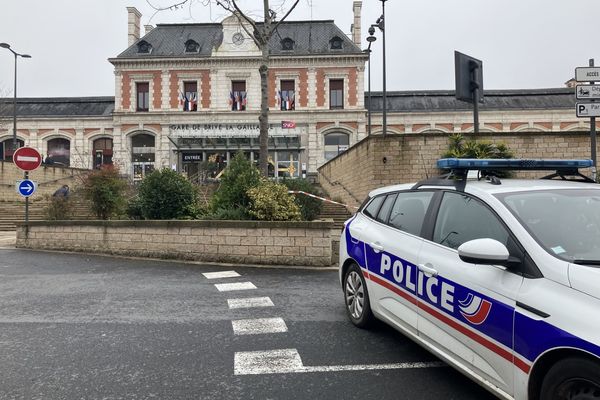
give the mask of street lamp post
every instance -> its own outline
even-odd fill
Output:
[[[383,50],[383,135],[385,136],[387,133],[387,103],[386,80],[386,45],[385,22],[385,0],[380,0],[382,3],[382,13],[380,25],[380,29],[382,30]]]
[[[383,136],[385,136],[387,132],[387,102],[386,79],[386,46],[385,23],[385,2],[388,0],[380,0],[382,3],[382,15],[378,18],[376,22],[376,26],[382,31],[383,49],[383,111]]]
[[[369,42],[368,47],[365,51],[368,55],[368,136],[370,136],[372,132],[371,111],[372,106],[371,95],[371,66],[370,62],[371,54],[371,46],[374,41],[376,41],[376,37],[374,36],[375,30],[372,25],[369,29],[369,35],[366,40]]]
[[[5,43],[0,43],[0,47],[5,48],[12,52],[14,55],[14,76],[13,111],[13,156],[15,151],[16,151],[18,147],[17,142],[17,112],[16,108],[17,92],[17,57],[27,58],[31,58],[31,56],[27,54],[21,54],[14,51],[9,44]]]

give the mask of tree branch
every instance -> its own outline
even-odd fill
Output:
[[[296,7],[300,0],[296,0],[295,2],[290,8],[281,20],[276,23],[274,27],[272,27],[270,32],[268,32],[268,37],[270,38],[272,34],[278,27],[289,15],[294,9]]]

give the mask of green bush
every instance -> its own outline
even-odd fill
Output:
[[[513,154],[507,146],[503,143],[496,144],[486,141],[480,141],[478,142],[472,139],[466,141],[462,134],[454,134],[449,136],[449,146],[447,151],[441,156],[445,158],[478,158],[482,159],[487,158],[491,159],[506,158],[513,158]]]
[[[52,197],[48,196],[49,203],[44,210],[47,220],[69,220],[73,209],[71,201],[68,197]]]
[[[303,194],[295,194],[293,195],[295,203],[299,206],[301,214],[303,220],[310,221],[318,217],[322,208],[322,201]],[[315,186],[305,179],[285,179],[280,182],[285,185],[290,190],[297,191],[301,191],[319,196],[322,196],[321,192]]]
[[[128,200],[126,209],[126,213],[129,219],[135,220],[139,220],[143,219],[142,206],[141,201],[137,195],[132,197]]]
[[[126,204],[125,195],[127,188],[127,184],[125,180],[120,177],[118,169],[114,166],[108,165],[92,172],[83,179],[83,185],[84,195],[91,203],[90,208],[99,219],[105,220],[122,215]]]
[[[494,144],[488,141],[475,141],[474,139],[466,140],[461,133],[449,135],[449,146],[447,151],[441,155],[444,158],[467,158],[490,159],[509,159],[514,157],[512,152],[505,143]],[[489,170],[488,174],[504,178],[512,177],[513,173],[509,171],[495,171]]]
[[[272,221],[297,221],[301,220],[301,216],[300,209],[292,197],[288,193],[288,188],[284,185],[267,180],[263,180],[260,185],[249,189],[247,193],[251,202],[249,212],[252,216],[259,220]]]
[[[247,193],[248,189],[258,186],[260,182],[260,171],[240,152],[233,158],[221,176],[221,182],[219,187],[212,198],[211,207],[214,212],[220,209],[248,208],[250,201]]]
[[[207,214],[202,218],[213,220],[247,220],[252,219],[247,209],[242,207],[236,208],[220,208],[208,214]]]
[[[168,168],[155,171],[144,178],[140,185],[138,194],[141,211],[142,216],[146,219],[177,219],[195,217],[196,199],[196,192],[192,184],[181,174]]]

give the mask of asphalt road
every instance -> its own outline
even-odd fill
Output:
[[[336,271],[228,267],[7,249],[0,249],[0,399],[401,399],[493,399],[491,395],[449,367],[443,366],[430,354],[383,324],[370,331],[356,329],[347,321]],[[254,289],[220,291],[215,284],[244,283]],[[234,271],[240,276],[209,279],[202,273]]]

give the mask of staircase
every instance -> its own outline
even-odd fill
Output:
[[[353,215],[343,206],[336,204],[324,202],[321,211],[318,218],[321,219],[333,219],[334,222],[333,229],[341,229],[344,222]]]
[[[0,231],[15,231],[15,222],[23,222],[25,219],[25,200],[18,201],[6,201],[0,202]],[[70,197],[71,206],[70,219],[74,220],[83,219],[91,219],[95,218],[91,212],[85,200],[81,195],[76,194]],[[45,209],[49,203],[51,197],[46,197],[29,202],[29,220],[32,221],[46,220],[47,218]]]

